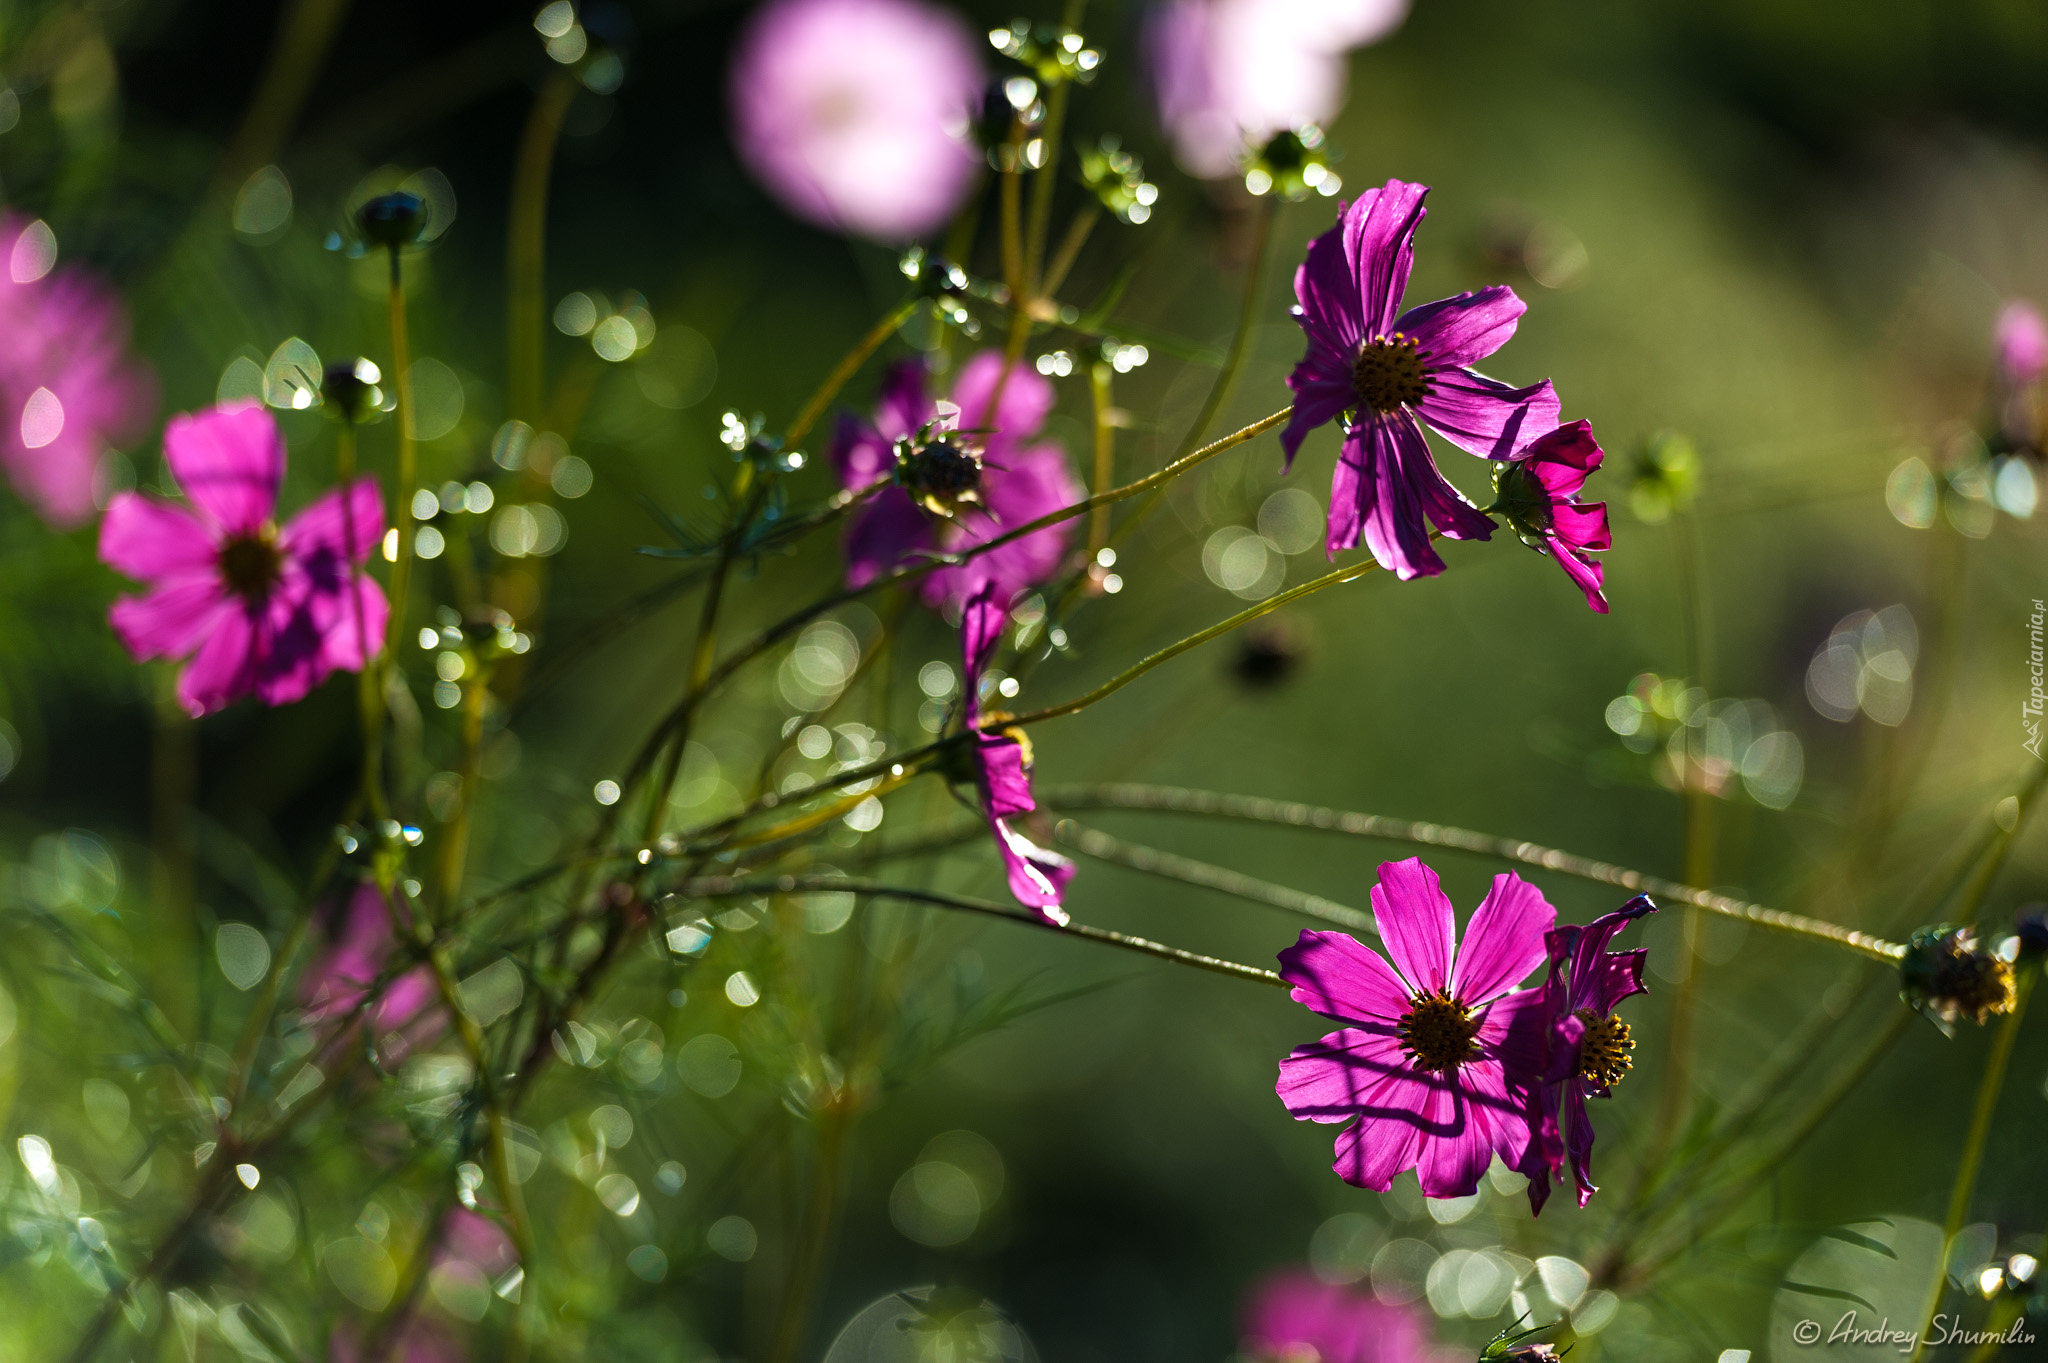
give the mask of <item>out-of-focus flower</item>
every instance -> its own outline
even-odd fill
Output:
[[[1993,1016],[2011,1012],[2016,1002],[2015,976],[2010,962],[1980,947],[1972,928],[1945,925],[1920,929],[1909,938],[1907,952],[1900,965],[1903,998],[1945,1030],[1964,1017],[1982,1026]]]
[[[1445,1356],[1430,1347],[1425,1319],[1413,1305],[1385,1303],[1369,1292],[1322,1282],[1309,1272],[1296,1269],[1274,1274],[1259,1285],[1246,1303],[1242,1329],[1244,1351],[1261,1363],[1426,1363]]]
[[[464,1263],[472,1266],[485,1275],[494,1277],[508,1270],[516,1258],[516,1251],[508,1234],[494,1219],[458,1206],[449,1212],[437,1259],[443,1263]]]
[[[1287,379],[1297,398],[1282,441],[1289,465],[1310,429],[1342,418],[1346,435],[1333,480],[1326,546],[1332,556],[1364,540],[1377,562],[1405,579],[1439,573],[1444,565],[1430,544],[1429,524],[1453,539],[1488,539],[1495,525],[1443,478],[1427,445],[1423,425],[1472,454],[1503,460],[1559,423],[1559,401],[1548,380],[1518,390],[1465,367],[1495,352],[1511,337],[1526,306],[1507,286],[1496,286],[1415,307],[1396,316],[1412,265],[1412,239],[1424,216],[1427,186],[1391,181],[1351,203],[1334,228],[1313,240],[1296,275],[1297,319],[1307,336],[1308,352]]]
[[[1608,605],[1602,592],[1604,569],[1589,554],[1609,549],[1611,542],[1605,503],[1579,504],[1578,495],[1588,477],[1599,468],[1604,455],[1583,419],[1541,436],[1508,461],[1495,465],[1496,503],[1492,509],[1505,516],[1524,543],[1554,557],[1594,611],[1607,614]]]
[[[1620,1001],[1645,990],[1642,980],[1646,949],[1610,953],[1605,948],[1622,929],[1657,908],[1647,896],[1638,896],[1588,925],[1555,928],[1546,937],[1550,965],[1541,1011],[1524,1015],[1524,1024],[1534,1029],[1530,1043],[1544,1054],[1543,1082],[1536,1091],[1530,1122],[1536,1138],[1522,1172],[1528,1176],[1532,1212],[1539,1212],[1549,1194],[1553,1176],[1561,1178],[1567,1165],[1582,1208],[1597,1189],[1589,1173],[1594,1134],[1586,1102],[1589,1097],[1605,1098],[1630,1068],[1633,1042],[1628,1025],[1613,1014]]]
[[[2037,961],[2048,957],[2048,904],[2031,904],[2022,907],[2016,917],[2015,928],[2018,954],[2022,960]]]
[[[965,603],[962,622],[964,724],[973,744],[974,773],[984,811],[1004,863],[1010,890],[1017,900],[1049,922],[1064,926],[1069,916],[1060,908],[1063,892],[1075,869],[1070,859],[1037,846],[1011,827],[1010,821],[1037,809],[1030,788],[1031,753],[1028,739],[1020,729],[981,726],[999,724],[1003,715],[981,710],[980,685],[1001,639],[1007,616],[1008,594],[985,582]]]
[[[2000,311],[1994,334],[1997,361],[2003,377],[2013,386],[2024,386],[2033,382],[2048,370],[2048,323],[2034,304],[2027,299],[2012,299]]]
[[[1689,511],[1696,497],[1699,477],[1698,453],[1692,441],[1683,433],[1666,430],[1651,434],[1637,450],[1629,498],[1630,508],[1638,519],[1648,524],[1663,524],[1676,512]]]
[[[301,977],[299,992],[306,1024],[314,1027],[351,1018],[359,1008],[377,1042],[381,1062],[394,1065],[419,1045],[427,1044],[446,1024],[434,1006],[437,989],[429,967],[422,965],[385,980],[396,949],[391,914],[384,895],[373,882],[364,881],[331,912],[326,923],[327,943]],[[378,996],[365,1002],[365,994],[384,980]]]
[[[1295,1001],[1347,1025],[1283,1059],[1276,1091],[1295,1119],[1348,1124],[1337,1134],[1335,1171],[1349,1183],[1384,1193],[1397,1173],[1414,1167],[1425,1196],[1447,1198],[1471,1195],[1494,1154],[1518,1169],[1529,1160],[1533,1137],[1527,1113],[1543,1056],[1533,1045],[1531,1024],[1516,1025],[1524,1015],[1540,1015],[1545,991],[1515,987],[1547,958],[1545,935],[1555,923],[1556,912],[1535,887],[1509,872],[1498,876],[1468,925],[1462,952],[1457,949],[1454,910],[1432,869],[1414,858],[1382,864],[1371,896],[1375,919],[1391,964],[1347,934],[1310,930],[1278,957]]]
[[[1241,685],[1251,690],[1266,690],[1281,686],[1293,677],[1301,664],[1305,649],[1296,629],[1283,620],[1268,620],[1239,631],[1239,645],[1231,667],[1232,674]]]
[[[154,375],[127,352],[128,322],[120,301],[95,275],[78,268],[54,268],[57,244],[47,225],[0,212],[0,404],[0,460],[16,490],[50,524],[66,528],[85,522],[95,511],[95,485],[100,463],[108,448],[140,436],[156,404]]]
[[[359,569],[384,534],[382,504],[373,478],[331,491],[279,528],[273,514],[285,463],[285,447],[272,415],[258,403],[246,402],[173,418],[164,435],[165,459],[189,501],[189,509],[126,491],[113,498],[101,527],[100,556],[110,566],[152,586],[146,596],[120,598],[109,612],[113,629],[137,660],[192,657],[177,682],[180,702],[197,717],[252,693],[268,705],[298,701],[336,669],[358,670],[379,651],[388,607],[381,588]]]
[[[1263,144],[1278,133],[1329,121],[1342,107],[1345,90],[1345,50],[1379,40],[1401,24],[1408,0],[1169,0],[1152,8],[1146,23],[1145,47],[1161,121],[1181,165],[1204,179],[1234,176],[1248,150]]]
[[[1033,443],[1055,402],[1049,380],[1022,364],[1004,376],[1004,357],[991,350],[968,360],[953,388],[950,412],[941,424],[940,405],[928,395],[922,364],[910,361],[890,369],[871,423],[847,413],[841,420],[830,451],[843,488],[859,491],[887,478],[898,484],[871,495],[851,520],[846,545],[849,586],[856,588],[933,552],[953,552],[978,544],[1080,500],[1084,494],[1058,445]],[[931,608],[956,607],[986,583],[1001,602],[1053,575],[1066,553],[1071,528],[1063,522],[990,551],[962,566],[941,569],[923,578],[920,595]],[[926,510],[917,499],[933,504],[931,484],[941,476],[957,492],[938,503],[954,508],[950,516]],[[979,470],[971,501],[956,495],[969,462]]]
[[[958,207],[978,170],[980,158],[971,141],[971,122],[983,92],[983,71],[975,42],[958,18],[916,0],[773,0],[754,17],[739,40],[730,74],[730,99],[737,147],[750,169],[792,212],[819,225],[881,240],[903,240],[937,227]]]
[[[378,1354],[390,1363],[462,1363],[466,1353],[443,1326],[430,1320],[413,1316],[402,1328],[397,1340]],[[328,1363],[361,1363],[364,1358],[362,1343],[355,1328],[348,1323],[336,1328],[329,1341]]]

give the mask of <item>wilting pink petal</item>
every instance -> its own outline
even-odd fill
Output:
[[[964,726],[971,735],[978,793],[1014,897],[1047,921],[1064,926],[1069,918],[1059,905],[1074,870],[1072,860],[1036,845],[1010,825],[1010,819],[1036,810],[1029,786],[1029,764],[1025,742],[1013,732],[981,731],[980,683],[1000,644],[1007,617],[1009,595],[984,582],[964,604],[962,616],[963,671],[962,684]]]

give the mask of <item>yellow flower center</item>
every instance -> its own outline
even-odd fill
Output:
[[[1603,1090],[1613,1086],[1633,1067],[1630,1055],[1634,1043],[1628,1025],[1615,1015],[1601,1016],[1589,1009],[1579,1009],[1574,1014],[1586,1027],[1581,1043],[1577,1075]]]
[[[1405,404],[1417,404],[1428,396],[1430,385],[1416,339],[1398,333],[1366,342],[1354,363],[1353,374],[1354,387],[1362,405],[1374,413],[1390,413]]]
[[[1425,1072],[1451,1073],[1460,1065],[1477,1058],[1480,1052],[1475,1038],[1480,1025],[1468,1008],[1451,997],[1447,990],[1439,989],[1433,993],[1416,995],[1411,1001],[1411,1010],[1397,1023],[1396,1034],[1401,1046],[1410,1056],[1416,1068]]]

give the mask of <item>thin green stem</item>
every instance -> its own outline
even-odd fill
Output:
[[[513,417],[536,427],[542,422],[545,385],[545,251],[548,195],[552,166],[566,116],[579,85],[569,69],[556,64],[544,78],[530,108],[515,158],[507,214],[507,326],[510,411]]]
[[[1112,385],[1114,372],[1113,365],[1098,357],[1089,367],[1091,406],[1093,422],[1093,493],[1098,497],[1113,486],[1115,454],[1115,428]],[[1090,516],[1086,555],[1091,565],[1108,541],[1110,524],[1110,508],[1106,504],[1096,508]]]
[[[1372,916],[1356,908],[1225,868],[1113,837],[1063,818],[1054,828],[1055,840],[1093,858],[1185,884],[1189,884],[1337,924],[1352,932],[1377,937],[1377,929]]]
[[[886,898],[983,915],[1111,946],[1193,968],[1283,988],[1289,986],[1274,972],[1188,951],[1135,936],[1075,923],[1063,925],[991,902],[922,889],[830,875],[786,876],[757,880],[709,878],[682,881],[675,890],[686,898],[717,899],[778,894],[845,892],[868,898]]]
[[[407,317],[400,248],[395,245],[390,248],[388,320],[393,366],[397,460],[394,501],[395,553],[391,575],[391,600],[384,652],[385,670],[395,667],[395,651],[404,633],[414,552],[414,536],[410,533],[413,501],[418,481],[414,398],[411,371]]]
[[[814,428],[836,396],[871,356],[911,319],[923,300],[913,296],[877,322],[846,354],[801,408],[784,435],[785,444],[793,448]]]
[[[1922,1319],[1928,1324],[1919,1334],[1911,1360],[1915,1363],[1923,1356],[1935,1315],[1939,1312],[1946,1284],[1948,1255],[1967,1218],[1993,1120],[2037,972],[2029,968],[2020,974],[2011,1011],[2005,1016],[1986,1059],[1969,1128],[1952,1187],[1943,1229],[1942,1248],[1937,1260]]]
[[[1452,848],[1523,864],[1683,904],[1778,931],[1844,946],[1876,959],[1895,964],[1905,954],[1905,946],[1821,920],[1766,907],[1529,842],[1493,836],[1451,826],[1342,811],[1321,806],[1167,786],[1113,783],[1048,788],[1037,793],[1040,804],[1053,810],[1136,809],[1192,814],[1342,833],[1351,836]]]
[[[1047,267],[1040,289],[1041,296],[1049,299],[1056,297],[1078,259],[1081,250],[1102,216],[1102,209],[1099,203],[1091,200],[1076,214]]]

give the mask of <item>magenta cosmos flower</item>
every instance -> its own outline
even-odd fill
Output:
[[[881,240],[902,241],[938,226],[959,206],[978,172],[981,160],[970,130],[983,93],[983,72],[974,38],[956,16],[914,0],[774,0],[759,11],[739,39],[730,74],[730,100],[737,148],[751,172],[795,214],[823,226]]]
[[[1599,468],[1605,454],[1592,436],[1589,423],[1582,420],[1558,428],[1532,442],[1509,460],[1495,465],[1496,501],[1491,509],[1505,516],[1525,543],[1555,558],[1595,612],[1607,613],[1608,605],[1602,591],[1604,569],[1589,556],[1612,546],[1605,503],[1580,504],[1577,497],[1588,477]]]
[[[1014,897],[1052,924],[1065,925],[1069,917],[1060,907],[1064,890],[1075,870],[1071,860],[1037,846],[1012,827],[1010,821],[1036,809],[1030,786],[1031,754],[1028,738],[1017,728],[980,728],[984,722],[1000,722],[1001,715],[981,711],[980,683],[1001,640],[1007,615],[1006,600],[993,586],[984,585],[964,604],[962,626],[964,724],[973,746],[971,755],[978,792]]]
[[[1638,895],[1618,910],[1587,925],[1558,927],[1547,935],[1549,974],[1542,991],[1543,1007],[1525,1018],[1524,1029],[1540,1029],[1529,1039],[1542,1056],[1543,1082],[1534,1091],[1531,1124],[1537,1138],[1528,1165],[1518,1166],[1528,1176],[1532,1210],[1540,1213],[1554,1175],[1561,1179],[1567,1164],[1581,1208],[1598,1189],[1591,1179],[1590,1166],[1594,1135],[1586,1100],[1611,1097],[1612,1087],[1632,1068],[1630,1027],[1613,1013],[1620,1001],[1646,990],[1642,980],[1646,949],[1608,953],[1607,946],[1620,931],[1657,908],[1647,896]]]
[[[360,568],[384,534],[381,500],[372,478],[324,495],[280,528],[273,517],[285,464],[285,447],[272,415],[258,403],[239,403],[174,418],[164,431],[165,460],[190,503],[187,508],[126,491],[113,498],[101,527],[100,556],[110,566],[151,586],[147,595],[118,599],[109,613],[114,630],[137,660],[192,657],[178,680],[179,701],[197,717],[252,693],[268,705],[298,701],[335,670],[359,670],[380,648],[387,617],[385,594]]]
[[[1376,924],[1392,965],[1346,933],[1308,930],[1278,958],[1295,1000],[1346,1025],[1281,1061],[1277,1094],[1296,1119],[1348,1124],[1337,1134],[1335,1171],[1349,1183],[1383,1193],[1397,1173],[1414,1167],[1427,1197],[1448,1198],[1472,1194],[1495,1153],[1516,1169],[1527,1163],[1532,1137],[1526,1114],[1538,1074],[1516,1020],[1541,1006],[1543,991],[1515,987],[1546,959],[1545,934],[1555,923],[1555,911],[1536,888],[1511,873],[1499,875],[1468,925],[1462,952],[1457,948],[1453,908],[1431,868],[1414,858],[1382,864],[1371,897]]]
[[[1184,170],[1206,179],[1235,175],[1246,152],[1280,132],[1329,121],[1343,107],[1347,49],[1380,40],[1400,24],[1406,13],[1408,0],[1168,0],[1147,12],[1144,46],[1161,123]]]
[[[2034,304],[2026,299],[2013,299],[1999,313],[1994,332],[1995,348],[2000,371],[2010,385],[2020,388],[2032,383],[2048,370],[2048,324]]]
[[[326,945],[300,978],[299,992],[306,1024],[313,1026],[361,1017],[376,1040],[381,1061],[392,1066],[420,1046],[430,1043],[445,1028],[446,1020],[436,1005],[438,990],[428,965],[387,977],[398,950],[386,897],[373,882],[362,882],[325,917]],[[374,997],[367,997],[372,987],[380,990]]]
[[[1559,402],[1549,382],[1516,389],[1469,369],[1510,339],[1526,306],[1509,287],[1495,286],[1397,312],[1412,268],[1412,240],[1425,214],[1426,186],[1390,181],[1346,206],[1336,227],[1313,240],[1296,275],[1296,317],[1308,337],[1308,351],[1287,380],[1297,399],[1282,441],[1289,465],[1309,430],[1342,417],[1346,434],[1334,477],[1326,547],[1332,556],[1357,544],[1362,535],[1375,560],[1404,579],[1441,572],[1444,565],[1430,545],[1429,525],[1453,539],[1489,539],[1494,524],[1444,479],[1431,455],[1423,427],[1477,456],[1502,460],[1559,422]]]
[[[843,488],[859,491],[887,478],[897,483],[869,497],[851,518],[846,544],[848,586],[857,588],[935,552],[954,552],[983,542],[1080,500],[1085,495],[1059,445],[1035,441],[1056,400],[1051,382],[1026,366],[1015,367],[1004,382],[1001,354],[986,350],[965,363],[944,409],[927,394],[925,368],[914,360],[890,367],[871,424],[848,413],[842,417],[830,451]],[[985,583],[1001,603],[1054,575],[1065,556],[1072,525],[1062,522],[981,555],[962,566],[937,570],[921,579],[920,594],[932,609],[956,608]]]
[[[96,276],[76,268],[54,269],[58,244],[46,225],[0,213],[0,432],[0,460],[16,490],[47,522],[60,527],[76,526],[93,516],[100,464],[108,449],[140,437],[156,404],[156,388],[151,372],[128,354],[128,322],[120,301]]]
[[[1327,1283],[1302,1270],[1290,1270],[1266,1279],[1248,1301],[1243,1326],[1244,1353],[1257,1363],[1437,1363],[1452,1356],[1432,1348],[1424,1319],[1414,1306],[1383,1302],[1369,1292]]]

